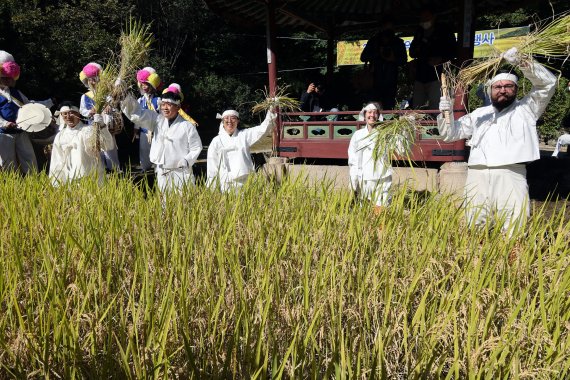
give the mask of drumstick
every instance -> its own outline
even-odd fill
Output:
[[[449,95],[446,76],[443,72],[441,75],[441,86],[442,95],[446,97],[450,96]],[[452,124],[451,114],[449,110],[445,110],[447,111],[443,111],[444,117],[447,123],[450,125]]]

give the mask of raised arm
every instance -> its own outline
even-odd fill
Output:
[[[255,143],[264,136],[273,130],[276,124],[277,114],[274,109],[275,108],[270,108],[267,112],[266,116],[263,122],[258,126],[251,128],[245,129],[240,133],[244,133],[246,137],[246,143],[250,146]]]
[[[542,115],[555,92],[556,86],[556,77],[542,65],[534,61],[527,65],[521,64],[519,67],[524,76],[531,82],[533,86],[530,91],[520,102],[529,109],[537,119]]]
[[[438,128],[440,136],[447,142],[451,142],[468,138],[473,134],[473,121],[470,113],[457,120],[453,120],[453,110],[451,104],[451,100],[447,97],[441,97],[440,99],[439,108],[441,112],[437,117]],[[449,111],[451,115],[449,122],[443,115],[444,111]]]
[[[138,127],[147,129],[154,132],[157,122],[157,114],[155,111],[148,109],[142,109],[141,105],[138,102],[133,96],[129,94],[125,98],[121,103],[121,110],[130,121],[134,123]]]

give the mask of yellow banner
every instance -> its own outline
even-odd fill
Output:
[[[496,49],[500,51],[504,51],[513,46],[517,46],[521,37],[529,33],[530,29],[527,25],[526,27],[519,27],[477,31],[474,38],[474,58],[479,58],[489,56]],[[341,41],[337,42],[337,66],[348,65],[359,65],[364,63],[360,61],[360,56],[368,40],[359,40],[357,41]],[[414,37],[401,37],[405,44],[407,52]],[[412,60],[408,53],[408,61]]]

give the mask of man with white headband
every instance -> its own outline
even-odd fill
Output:
[[[51,156],[49,175],[53,185],[57,186],[67,182],[90,175],[95,175],[101,184],[104,177],[104,169],[99,152],[91,151],[89,141],[94,132],[92,126],[83,124],[80,118],[80,110],[70,102],[63,102],[59,112],[59,116],[63,123],[59,132],[54,139]],[[101,145],[101,149],[105,150],[113,147],[113,137],[103,123],[103,127],[100,131]],[[93,116],[95,120],[99,120],[102,115],[94,114]]]
[[[179,94],[172,92],[162,93],[160,104],[160,114],[148,109],[143,109],[137,101],[130,95],[125,98],[121,105],[123,113],[133,122],[153,133],[153,137],[149,157],[151,162],[155,164],[155,170],[158,187],[162,193],[172,190],[180,191],[184,186],[194,184],[195,181],[192,168],[202,149],[202,144],[195,125],[180,116],[181,98]]]
[[[238,191],[246,182],[250,174],[255,171],[250,152],[251,146],[264,136],[271,132],[275,126],[277,115],[274,109],[270,107],[263,122],[258,126],[241,130],[237,129],[239,122],[239,113],[234,110],[225,110],[222,115],[217,117],[222,119],[219,129],[219,134],[212,141],[208,148],[207,161],[207,186],[218,188],[223,192],[233,190]]]
[[[468,204],[466,214],[470,225],[483,225],[495,210],[503,225],[503,230],[510,233],[523,226],[530,213],[528,186],[526,180],[526,163],[539,159],[539,142],[536,127],[536,121],[542,114],[555,91],[556,77],[540,64],[532,60],[522,61],[517,49],[512,47],[501,56],[509,64],[518,66],[521,71],[532,84],[531,90],[520,100],[516,99],[518,78],[512,73],[500,73],[487,82],[491,105],[479,108],[455,121],[449,121],[440,114],[438,118],[438,128],[445,141],[454,141],[462,139],[470,139],[467,144],[471,146],[465,192]],[[443,112],[447,111],[452,112],[452,104],[447,94],[440,99],[439,109]]]
[[[384,155],[375,161],[373,154],[374,152],[374,140],[370,138],[376,123],[383,120],[380,112],[381,108],[378,103],[373,102],[365,106],[360,113],[359,117],[359,121],[366,121],[366,126],[356,131],[351,138],[348,150],[348,161],[351,187],[357,196],[370,200],[375,208],[375,212],[378,213],[391,202],[389,191],[392,183],[392,174],[393,170],[391,166],[389,157]]]

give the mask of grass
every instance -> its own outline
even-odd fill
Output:
[[[112,176],[103,187],[88,179],[54,190],[45,176],[22,178],[2,173],[1,193],[18,195],[1,199],[0,262],[0,377],[101,378],[451,378],[568,378],[570,371],[570,279],[569,230],[563,207],[547,219],[537,210],[524,235],[505,239],[497,228],[469,232],[464,223],[464,215],[445,197],[398,191],[386,212],[376,217],[368,206],[355,206],[348,191],[333,190],[329,183],[306,187],[302,182],[287,181],[277,188],[260,179],[252,181],[239,196],[210,192],[200,186],[168,199],[163,210],[159,194],[145,192],[126,180]]]

